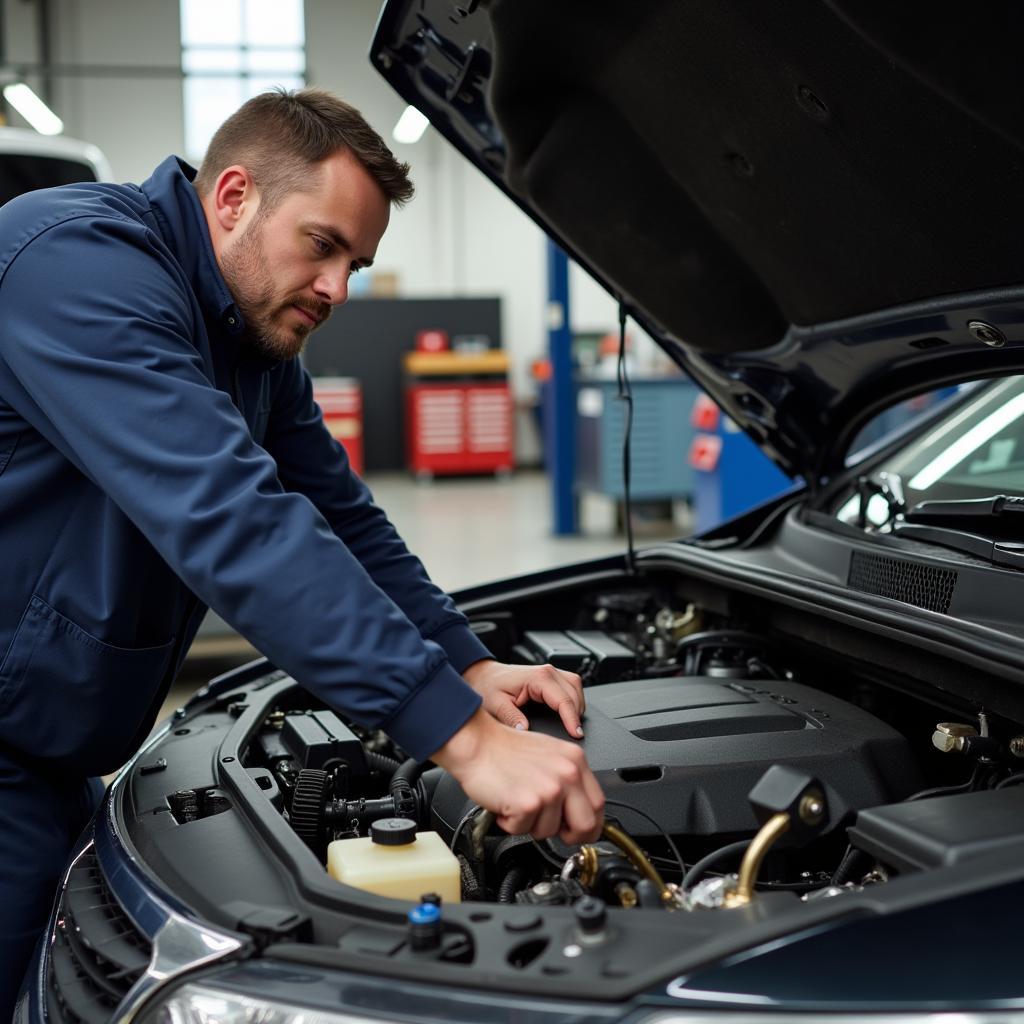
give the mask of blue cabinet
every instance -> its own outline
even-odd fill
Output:
[[[692,497],[694,484],[693,471],[686,460],[694,432],[690,419],[697,388],[688,378],[658,378],[631,379],[634,409],[631,443],[631,496],[637,500],[660,500]],[[626,403],[619,399],[616,380],[579,377],[576,386],[577,420],[577,488],[601,493],[617,499],[624,498],[622,472],[622,448]]]

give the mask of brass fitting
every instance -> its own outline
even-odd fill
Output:
[[[935,748],[944,753],[963,751],[965,738],[978,736],[978,729],[973,725],[961,723],[937,723],[932,738],[932,743]]]
[[[753,900],[754,887],[761,864],[768,851],[777,840],[790,829],[791,821],[788,813],[781,812],[772,816],[759,831],[751,842],[746,851],[741,865],[736,889],[726,894],[724,902],[724,907],[731,908],[747,905]],[[801,800],[800,815],[804,819],[804,803],[816,799],[821,804],[820,798],[815,798],[814,793],[809,793]],[[824,809],[822,805],[816,813],[819,821]]]
[[[596,880],[599,862],[599,852],[596,846],[590,845],[580,846],[579,855],[579,881],[584,887],[589,889]]]
[[[625,908],[633,908],[637,906],[638,902],[638,896],[636,890],[626,882],[621,882],[615,888],[615,894],[618,899],[621,906]]]
[[[822,794],[816,790],[811,790],[802,797],[798,812],[802,821],[807,825],[814,826],[820,823],[825,812],[825,804]]]
[[[602,836],[620,848],[639,871],[657,886],[663,902],[669,905],[674,905],[676,900],[675,894],[666,884],[657,870],[634,840],[616,826],[606,822],[602,828]]]

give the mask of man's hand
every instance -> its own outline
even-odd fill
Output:
[[[558,835],[568,845],[596,840],[603,824],[604,796],[579,746],[541,734],[507,728],[481,708],[431,759],[452,774],[470,799],[496,814],[498,826],[511,834],[529,833],[539,839]]]
[[[574,738],[582,738],[583,731],[580,719],[585,709],[582,682],[577,674],[548,666],[507,665],[494,660],[485,659],[474,663],[464,670],[463,677],[483,699],[483,707],[498,721],[516,729],[525,730],[529,728],[527,717],[520,709],[529,699],[543,704],[557,711],[568,734]]]

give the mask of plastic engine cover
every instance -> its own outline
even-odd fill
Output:
[[[696,677],[674,677],[617,683],[587,688],[583,748],[608,800],[631,806],[651,816],[663,830],[675,834],[712,835],[754,831],[757,826],[746,796],[767,768],[779,762],[816,776],[824,784],[830,807],[830,831],[852,811],[899,800],[923,785],[905,738],[880,720],[842,700],[806,686],[782,680],[735,681]],[[439,783],[433,802],[434,827],[447,836],[471,805],[450,775]],[[558,717],[546,708],[530,705],[524,708],[534,730],[565,739],[566,735]],[[607,811],[636,836],[656,831],[650,821],[614,804]]]

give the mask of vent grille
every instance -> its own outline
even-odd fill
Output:
[[[49,1020],[69,1024],[90,1024],[110,1021],[118,1005],[150,963],[151,944],[135,927],[112,895],[99,869],[95,855],[89,850],[75,864],[70,873],[58,910],[47,989]]]
[[[904,560],[854,551],[851,561],[848,584],[853,589],[903,602],[924,609],[944,613],[949,609],[958,575],[956,571],[940,569]]]

